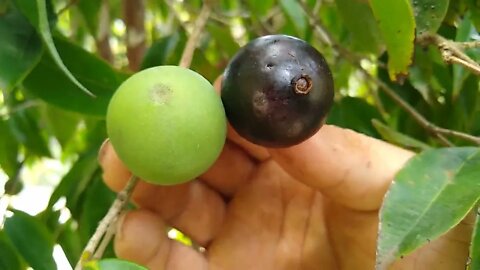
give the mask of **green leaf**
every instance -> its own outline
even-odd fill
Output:
[[[351,97],[344,97],[338,102],[334,104],[331,111],[328,116],[327,122],[330,124],[338,125],[338,126],[347,128],[363,133],[370,136],[379,137],[379,135],[376,131],[370,120],[376,118],[381,120],[381,116],[376,109],[376,108],[366,102],[364,99]]]
[[[388,63],[389,75],[391,80],[396,81],[402,77],[406,76],[408,72],[408,68],[411,64],[414,50],[415,28],[415,22],[412,8],[408,0],[392,0],[388,1],[382,0],[370,0],[370,4],[378,24],[387,48],[389,58]]]
[[[85,192],[85,196],[82,202],[82,210],[81,215],[79,219],[79,232],[83,239],[89,239],[94,232],[98,224],[108,211],[114,200],[116,196],[114,192],[109,189],[104,183],[100,172],[92,176],[92,181]]]
[[[25,109],[19,110],[12,114],[8,121],[10,127],[17,141],[24,145],[27,149],[29,153],[33,154],[38,156],[51,157],[51,154],[48,145],[47,139],[41,131],[40,126],[39,128],[38,114],[35,108],[29,108]]]
[[[305,14],[301,6],[297,1],[293,0],[281,0],[279,1],[280,5],[294,27],[299,37],[304,37],[307,25],[307,20],[305,16]]]
[[[381,40],[379,30],[368,3],[357,0],[337,0],[335,3],[338,9],[338,13],[351,34],[354,48],[359,51],[377,54],[380,50]]]
[[[78,87],[69,80],[53,61],[49,54],[44,54],[41,60],[24,81],[24,87],[29,93],[38,97],[53,105],[58,106],[66,110],[78,112],[84,114],[95,116],[104,117],[110,99],[114,92],[126,76],[114,70],[105,62],[76,45],[62,38],[56,38],[55,41],[60,54],[66,64],[77,78],[91,90],[97,96],[94,98],[87,96],[78,91]]]
[[[60,244],[71,266],[75,266],[77,262],[84,247],[79,234],[78,233],[77,225],[73,223],[73,220],[68,220],[63,226],[62,230],[58,238],[58,244]]]
[[[99,18],[100,18],[99,13],[102,5],[102,1],[100,0],[81,0],[83,1],[78,1],[77,5],[81,13],[84,18],[85,22],[90,33],[95,37],[97,37],[98,32]]]
[[[53,237],[45,226],[38,219],[20,211],[14,211],[14,215],[5,221],[4,230],[13,244],[29,265],[36,270],[50,270],[57,269],[55,262],[52,255],[53,253],[53,248],[54,244]]]
[[[64,110],[54,106],[47,105],[44,109],[48,126],[52,131],[58,141],[62,147],[65,147],[68,142],[73,136],[75,132],[80,121],[80,119],[78,115],[69,111]]]
[[[181,36],[177,31],[174,34],[164,37],[155,41],[150,47],[147,51],[142,61],[141,69],[145,69],[150,67],[162,65],[175,64],[179,62],[183,49],[183,45],[187,38]]]
[[[23,264],[22,261],[21,256],[11,242],[5,232],[0,230],[0,249],[2,253],[0,257],[0,269],[9,270],[23,270],[25,267],[21,264]]]
[[[146,270],[148,269],[144,267],[139,265],[125,260],[116,259],[112,259],[108,258],[110,259],[103,259],[99,261],[94,261],[90,262],[85,265],[85,270]]]
[[[53,59],[58,66],[69,79],[81,90],[90,96],[95,98],[95,95],[82,85],[68,69],[65,65],[56,48],[54,42],[50,29],[47,13],[47,9],[45,0],[36,0],[38,9],[39,30],[48,49],[53,58]]]
[[[380,134],[381,134],[382,138],[388,142],[410,149],[414,150],[418,149],[419,150],[426,150],[431,148],[430,146],[418,140],[407,135],[401,133],[393,129],[379,121],[373,118],[372,123],[373,125]]]
[[[231,34],[229,29],[224,27],[220,27],[219,25],[211,23],[210,22],[207,26],[208,32],[213,38],[221,49],[227,53],[227,57],[229,58],[233,56],[239,49],[240,46],[236,43]]]
[[[67,201],[67,206],[74,216],[79,205],[80,197],[83,193],[91,181],[94,172],[98,169],[97,153],[94,149],[81,155],[73,165],[68,173],[64,176],[51,195],[48,205],[49,208],[53,206],[61,197],[65,197]]]
[[[417,28],[415,32],[419,35],[425,33],[425,32],[436,33],[440,26],[444,18],[447,13],[449,5],[449,0],[413,0],[413,6]]]
[[[397,175],[387,194],[380,212],[380,232],[377,247],[377,269],[386,269],[395,259],[408,254],[430,241],[444,234],[460,222],[467,214],[478,200],[480,192],[480,148],[468,147],[462,148],[458,147],[427,150],[412,158]]]
[[[2,41],[0,43],[0,88],[8,91],[21,82],[39,61],[42,53],[42,43],[34,28],[30,25],[26,18],[15,9],[12,8],[8,13],[0,16],[0,36]]]
[[[466,3],[469,11],[471,12],[471,18],[478,32],[479,30],[480,32],[480,1],[476,0],[465,0]]]
[[[480,209],[477,208],[476,217],[474,228],[472,235],[472,239],[470,244],[469,255],[470,260],[467,266],[467,269],[470,270],[480,269]]]
[[[257,15],[258,16],[263,16],[265,15],[272,9],[275,2],[274,0],[264,0],[260,1],[256,0],[246,0],[245,3],[251,11]]]
[[[17,154],[18,156],[19,147],[11,128],[8,124],[8,121],[0,118],[0,166],[5,173],[11,178],[15,176],[17,169],[18,165]]]
[[[13,0],[14,4],[23,15],[28,19],[32,26],[36,28],[38,32],[40,32],[39,25],[39,11],[37,7],[37,2],[32,0]],[[55,25],[57,18],[51,0],[46,0],[46,8],[48,16],[48,22],[51,27]]]

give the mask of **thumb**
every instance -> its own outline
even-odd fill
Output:
[[[333,200],[347,207],[358,210],[378,210],[381,205],[384,196],[394,176],[414,153],[384,142],[350,130],[328,125],[324,125],[317,134],[301,144],[287,148],[269,149],[272,158],[291,175],[300,181],[318,190]]]

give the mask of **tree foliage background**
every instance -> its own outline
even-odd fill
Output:
[[[393,259],[385,257],[392,249],[397,259],[451,229],[474,208],[480,195],[480,96],[479,85],[480,65],[480,2],[475,0],[302,0],[219,0],[207,2],[211,8],[210,16],[197,44],[191,68],[213,82],[222,72],[229,60],[243,44],[258,36],[281,33],[303,38],[324,54],[334,75],[335,87],[335,104],[328,118],[329,123],[349,128],[420,153],[398,175],[395,181],[405,189],[391,188],[381,213],[383,224],[395,224],[406,217],[415,226],[381,228],[377,251],[379,263]],[[103,184],[96,156],[100,145],[106,138],[104,116],[109,99],[121,82],[134,72],[152,66],[178,64],[203,3],[196,0],[0,0],[0,165],[2,174],[0,192],[0,269],[57,269],[52,255],[55,246],[61,247],[72,267],[77,262],[84,246],[116,196]],[[23,186],[46,183],[53,187],[45,207],[40,213],[32,215],[15,208],[11,202],[24,191]],[[53,160],[64,165],[55,179],[31,179],[26,172]],[[474,270],[480,267],[480,238],[474,231],[469,264]],[[104,256],[115,257],[110,245]],[[188,244],[188,239],[178,236],[179,240]],[[407,206],[412,212],[404,213]]]

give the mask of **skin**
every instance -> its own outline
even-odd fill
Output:
[[[219,159],[207,172],[191,182],[175,186],[156,186],[142,182],[138,184],[132,197],[139,209],[127,212],[120,220],[114,244],[116,254],[120,257],[146,266],[150,269],[187,270],[211,269],[216,270],[346,269],[374,269],[376,242],[378,227],[378,212],[385,194],[396,173],[414,153],[352,131],[325,124],[316,135],[299,145],[283,149],[268,149],[250,144],[229,128],[227,142]],[[468,217],[446,234],[392,264],[389,269],[432,269],[441,270],[465,269],[473,220]],[[114,191],[121,190],[131,175],[118,158],[107,140],[100,150],[99,161],[103,169],[105,183]],[[178,228],[206,250],[201,252],[168,238],[166,232],[169,226]],[[219,90],[219,79],[215,86]]]

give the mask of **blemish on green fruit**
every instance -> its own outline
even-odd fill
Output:
[[[140,71],[129,78],[118,88],[111,100],[107,112],[107,132],[113,147],[122,161],[131,172],[145,181],[162,185],[170,185],[182,183],[192,180],[207,170],[219,156],[226,139],[226,118],[221,98],[216,94],[212,85],[203,77],[194,71],[176,66],[159,66]]]

